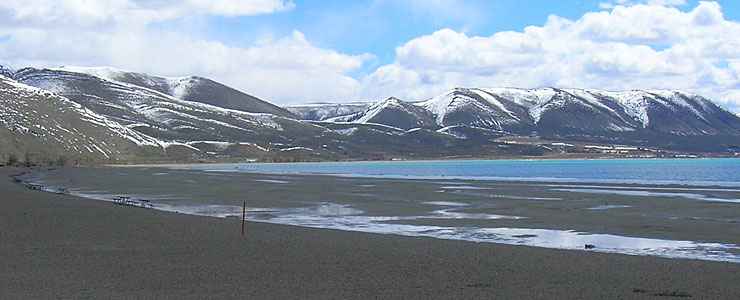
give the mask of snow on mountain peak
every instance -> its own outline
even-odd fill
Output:
[[[1,65],[0,66],[0,76],[4,76],[10,78],[12,78],[14,72],[15,72],[13,68],[7,66]]]
[[[71,66],[63,66],[56,68],[50,68],[50,70],[65,71],[65,72],[78,73],[85,74],[97,77],[110,81],[115,81],[125,74],[134,72],[129,71],[112,67],[103,66],[101,67],[93,67]]]
[[[360,118],[355,122],[362,123],[367,123],[385,109],[391,107],[397,107],[403,110],[402,101],[395,97],[391,97],[384,100],[376,103],[370,106]]]
[[[455,88],[437,96],[415,104],[431,112],[438,126],[448,126],[447,118],[464,107],[470,113],[478,116],[475,122],[494,123],[501,125],[508,123],[529,126],[538,124],[545,113],[558,109],[571,106],[580,107],[597,115],[601,114],[616,122],[609,125],[612,131],[617,128],[621,131],[650,127],[652,111],[665,110],[681,114],[687,112],[708,124],[711,113],[716,113],[719,107],[711,101],[697,94],[675,90],[644,90],[610,91],[595,89],[585,89],[571,88],[561,89],[548,87],[533,89],[509,88]],[[461,115],[456,113],[457,123]]]

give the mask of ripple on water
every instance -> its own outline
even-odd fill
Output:
[[[628,208],[633,206],[627,205],[600,205],[595,207],[585,208],[588,210],[606,210],[620,208]]]
[[[454,186],[441,186],[440,188],[444,190],[489,190],[493,188],[483,187],[474,186],[466,185],[458,185]]]
[[[713,202],[717,202],[740,203],[740,199],[732,199],[709,197],[701,194],[672,192],[658,192],[635,190],[620,190],[602,189],[580,188],[557,188],[551,190],[555,191],[570,192],[598,194],[608,194],[630,196],[653,197],[678,197],[696,200]]]
[[[447,201],[429,201],[427,202],[423,202],[423,204],[433,205],[438,206],[466,206],[470,205],[466,203]]]
[[[291,182],[283,180],[267,179],[257,179],[253,181],[266,183],[281,184],[287,184]]]

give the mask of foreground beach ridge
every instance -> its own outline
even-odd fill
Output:
[[[0,169],[2,192],[2,227],[14,229],[3,231],[1,247],[4,259],[2,282],[3,298],[34,298],[86,296],[93,298],[151,296],[159,298],[234,298],[246,296],[261,298],[474,298],[495,296],[511,298],[637,298],[653,295],[688,295],[699,298],[732,299],[740,296],[740,289],[736,284],[740,268],[737,264],[558,250],[325,230],[259,223],[248,223],[246,240],[239,238],[238,220],[190,216],[150,210],[117,208],[107,203],[61,195],[34,192],[12,183],[9,176],[18,173],[18,169]]]

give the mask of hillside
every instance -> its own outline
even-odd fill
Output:
[[[531,90],[510,88],[458,88],[422,102],[404,102],[394,99],[380,101],[364,111],[335,117],[327,120],[362,124],[373,123],[407,129],[414,127],[436,129],[446,131],[460,126],[527,136],[533,135],[557,139],[571,139],[598,142],[613,142],[659,146],[666,145],[684,149],[699,150],[705,147],[717,152],[728,144],[736,144],[740,135],[740,118],[701,96],[680,91],[642,90],[613,92],[597,90],[544,88]]]
[[[108,68],[24,68],[16,70],[0,66],[0,153],[2,161],[33,156],[42,161],[69,160],[80,163],[161,161],[237,161],[250,160],[269,161],[473,157],[512,157],[593,153],[588,145],[627,145],[674,151],[732,153],[740,149],[740,118],[702,96],[678,91],[639,90],[619,92],[577,89],[457,88],[424,101],[410,102],[390,98],[374,103],[358,102],[343,104],[309,104],[281,108],[209,79],[197,77],[170,78]]]

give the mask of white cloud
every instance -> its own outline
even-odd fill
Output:
[[[130,23],[134,21],[144,23],[159,21],[194,15],[247,16],[272,13],[292,9],[294,5],[293,1],[285,0],[160,0],[155,1],[147,0],[98,0],[94,1],[86,0],[3,0],[0,4],[0,15],[4,16],[5,22],[21,24],[93,26],[118,22]]]
[[[335,100],[397,96],[408,99],[423,99],[457,86],[576,87],[610,89],[657,88],[680,89],[701,93],[736,111],[740,109],[740,24],[724,18],[721,7],[716,2],[702,2],[695,7],[682,10],[674,5],[685,5],[684,1],[621,1],[607,11],[586,13],[575,21],[551,15],[543,26],[529,26],[520,31],[506,31],[487,36],[473,36],[462,30],[443,29],[410,40],[397,48],[394,62],[379,67],[366,76],[353,77],[373,56],[369,54],[350,55],[312,44],[299,30],[278,39],[264,39],[249,45],[237,46],[201,37],[190,30],[156,25],[160,22],[206,15],[236,16],[272,13],[293,9],[293,2],[284,0],[216,1],[197,0],[177,1],[114,0],[100,1],[0,0],[0,64],[8,63],[14,66],[105,65],[167,76],[198,75],[208,77],[280,104],[317,100]],[[452,1],[441,0],[430,3],[441,7],[451,6]],[[411,1],[409,5],[417,5],[423,1]]]
[[[10,64],[17,67],[26,66],[52,67],[64,65],[85,66],[109,66],[166,76],[200,75],[214,79],[270,101],[281,103],[304,101],[308,99],[343,98],[356,96],[361,84],[347,74],[359,68],[372,56],[368,54],[350,55],[315,46],[299,30],[279,39],[263,39],[251,45],[239,47],[199,37],[185,30],[159,29],[148,24],[176,18],[184,18],[203,13],[229,16],[268,13],[292,8],[292,2],[280,0],[260,0],[238,1],[233,0],[143,1],[120,0],[98,1],[71,0],[63,1],[22,0],[5,0],[0,6],[0,23],[0,48],[0,64]]]
[[[653,5],[664,6],[681,6],[687,4],[687,0],[617,0],[613,1],[599,2],[599,7],[603,9],[611,9],[617,6],[629,6],[641,4]]]
[[[430,97],[456,86],[501,86],[534,87],[548,86],[610,89],[614,90],[648,88],[679,89],[696,92],[709,96],[733,110],[740,111],[740,48],[740,23],[724,19],[720,5],[714,2],[702,2],[690,11],[682,11],[673,7],[654,5],[619,6],[610,11],[587,13],[575,21],[551,15],[544,26],[530,26],[519,32],[499,32],[487,37],[474,36],[448,29],[443,29],[428,35],[415,38],[397,48],[395,62],[382,66],[363,80],[364,95],[378,98],[392,95],[416,99]]]
[[[262,14],[291,9],[295,6],[293,2],[281,0],[220,0],[188,0],[184,2],[193,10],[204,10],[211,14],[229,16],[240,16]]]

